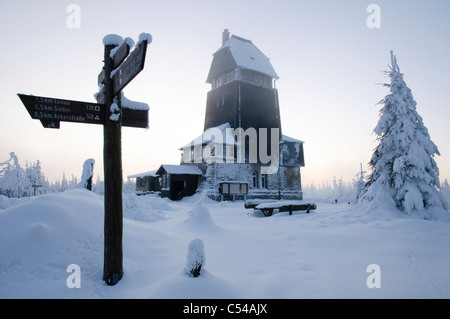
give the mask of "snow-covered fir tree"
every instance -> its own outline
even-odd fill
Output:
[[[20,165],[18,158],[15,152],[11,152],[8,160],[0,164],[0,194],[10,197],[25,197],[43,194],[47,193],[50,189],[49,184],[42,171],[41,165],[39,160],[33,163],[28,164],[28,161],[24,170]]]
[[[38,159],[36,162],[29,165],[26,162],[25,175],[25,191],[27,194],[27,196],[31,196],[43,194],[47,193],[49,190],[49,186],[44,175],[42,171],[41,165]]]
[[[69,183],[65,175],[65,172],[63,172],[62,180],[60,186],[61,184],[60,188],[60,192],[64,192],[65,191],[69,188]]]
[[[355,201],[358,202],[360,198],[364,195],[365,190],[366,178],[365,173],[366,175],[366,171],[363,170],[362,163],[360,163],[360,170],[361,171],[356,174],[356,179],[354,179],[353,183],[353,187],[355,195]]]
[[[379,120],[374,130],[377,135],[378,145],[373,154],[369,164],[372,170],[366,185],[366,192],[363,198],[368,201],[383,198],[380,193],[386,194],[392,198],[398,209],[409,215],[416,215],[427,219],[431,217],[429,208],[434,207],[448,210],[448,203],[439,191],[440,184],[439,179],[439,170],[434,159],[435,155],[440,155],[438,148],[431,140],[428,131],[416,109],[416,102],[413,97],[411,91],[406,84],[400,71],[396,58],[391,51],[391,59],[392,65],[387,73],[392,83],[386,84],[391,92],[380,102],[383,106],[380,112]]]
[[[18,158],[14,151],[9,153],[10,157],[7,161],[0,163],[0,193],[8,197],[23,197],[24,195],[25,184],[24,183],[24,171],[21,167],[19,163]]]
[[[445,179],[443,183],[441,185],[441,192],[446,199],[448,203],[449,201],[450,203],[450,186],[447,179]]]

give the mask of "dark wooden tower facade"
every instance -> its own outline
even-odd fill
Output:
[[[234,35],[230,36],[226,28],[222,37],[222,45],[213,55],[213,59],[206,82],[211,84],[211,91],[208,92],[207,97],[204,130],[227,123],[233,128],[241,128],[245,130],[253,127],[257,131],[261,128],[266,128],[268,133],[268,149],[270,149],[270,128],[278,128],[280,139],[282,135],[278,97],[275,82],[278,77],[268,58],[249,40]]]

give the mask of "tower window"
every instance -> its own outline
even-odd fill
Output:
[[[267,174],[261,174],[261,184],[262,188],[266,188],[266,190],[268,185],[267,182]]]

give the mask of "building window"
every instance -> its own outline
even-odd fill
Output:
[[[144,187],[145,186],[145,182],[144,178],[137,178],[137,183],[138,185],[136,186],[140,187]]]
[[[265,189],[269,188],[267,186],[267,174],[261,174],[261,187],[263,188],[267,188]]]
[[[256,188],[257,188],[258,184],[258,179],[257,172],[254,172],[253,175],[253,187]]]
[[[240,192],[240,184],[230,184],[230,194],[239,194]]]
[[[248,192],[248,186],[246,183],[232,182],[227,182],[225,183],[221,183],[220,186],[220,193],[223,194],[232,195],[247,194]]]
[[[225,194],[229,194],[229,184],[222,184],[222,193]]]
[[[227,76],[227,78],[228,82],[229,82],[235,79],[236,75],[236,71],[234,70],[232,71],[230,71]]]

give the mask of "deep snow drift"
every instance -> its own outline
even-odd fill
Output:
[[[22,200],[3,199],[0,214],[0,298],[299,298],[450,298],[450,223],[446,221],[430,221],[405,216],[386,207],[362,207],[354,205],[317,202],[317,209],[309,214],[303,212],[277,213],[265,218],[261,212],[244,208],[243,201],[217,203],[197,195],[175,203],[152,195],[142,196],[124,193],[124,276],[116,286],[109,287],[102,280],[103,254],[103,197],[83,189],[74,189],[58,194],[50,194]],[[198,278],[189,277],[185,270],[189,244],[195,239],[201,239],[204,245],[204,256],[207,261]],[[68,288],[67,279],[72,273],[68,265],[78,265],[80,270],[80,288]],[[372,264],[379,265],[379,288],[368,288],[367,281],[371,273],[367,269]]]

